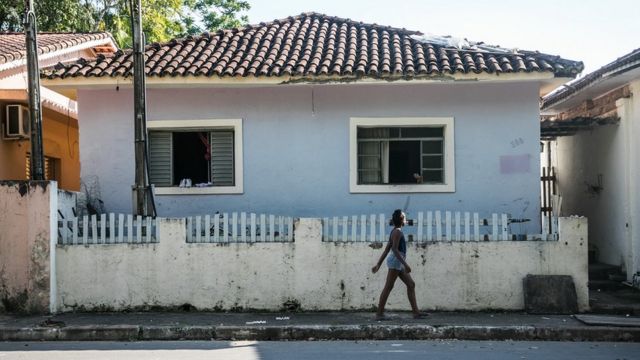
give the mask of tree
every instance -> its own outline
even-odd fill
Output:
[[[45,1],[34,1],[35,9],[38,19],[38,31],[65,32],[73,31],[82,32],[90,31],[92,28],[91,12],[77,0],[49,0]],[[24,15],[24,0],[2,0],[0,3],[0,31],[17,32],[23,32],[22,22]]]
[[[6,0],[1,2],[0,3],[0,31],[13,32],[19,31],[22,29],[21,20],[21,14],[18,9],[20,6],[21,0]]]
[[[213,30],[223,28],[227,28],[238,27],[247,23],[249,18],[246,15],[238,17],[238,13],[251,9],[248,1],[236,0],[186,0],[185,4],[188,8],[193,9],[200,15],[200,19],[191,17],[187,17],[185,22],[188,34],[194,34],[208,30]],[[195,25],[199,22],[204,23],[204,28]]]
[[[188,34],[196,34],[207,30],[212,31],[222,28],[240,26],[247,23],[248,17],[239,13],[250,9],[249,2],[241,0],[143,0],[143,29],[148,42],[161,42]],[[109,31],[121,47],[129,47],[131,43],[130,6],[128,0],[40,0],[35,3],[39,31],[70,32]],[[9,31],[18,32],[22,31],[22,19],[24,12],[24,0],[1,0],[0,5],[0,31]]]

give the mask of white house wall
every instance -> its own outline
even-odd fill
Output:
[[[631,83],[632,97],[618,100],[618,114],[621,120],[618,125],[603,126],[593,130],[580,132],[575,135],[558,138],[555,150],[555,165],[557,169],[559,192],[563,198],[562,215],[578,214],[589,218],[589,246],[597,252],[598,260],[605,263],[622,266],[627,272],[630,280],[633,273],[640,271],[640,187],[639,183],[640,173],[640,98],[640,80]],[[601,179],[601,190],[594,191],[599,175]]]
[[[148,89],[148,120],[243,119],[244,193],[239,195],[157,196],[159,216],[179,216],[212,213],[217,210],[264,212],[294,216],[318,217],[367,213],[389,213],[409,201],[408,213],[425,209],[470,210],[484,212],[509,212],[513,217],[533,219],[526,225],[520,225],[523,232],[539,232],[539,132],[538,85],[533,83],[486,84],[482,83],[412,85],[402,84],[376,85],[305,85],[256,88],[232,88]],[[349,194],[349,117],[394,117],[453,117],[455,122],[455,148],[456,192],[416,194]],[[134,180],[133,110],[131,89],[79,90],[81,177],[92,184],[98,179],[101,198],[109,211],[131,212],[131,186]],[[500,160],[504,157],[527,161],[528,170],[517,172],[501,171]]]

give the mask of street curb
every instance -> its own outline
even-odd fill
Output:
[[[597,341],[620,342],[640,342],[640,328],[618,327],[545,327],[523,326],[457,326],[445,325],[441,326],[421,325],[311,325],[277,326],[166,326],[109,325],[107,326],[72,326],[57,328],[38,327],[34,328],[0,328],[0,341],[130,341],[171,340],[259,340],[263,341],[294,340],[436,340],[447,339],[470,340],[509,340],[532,341]]]

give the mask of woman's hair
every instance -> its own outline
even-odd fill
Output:
[[[392,217],[392,222],[395,227],[399,227],[402,225],[403,221],[401,218],[403,212],[401,209],[397,209],[393,212]]]

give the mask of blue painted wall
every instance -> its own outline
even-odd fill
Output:
[[[148,120],[182,120],[228,118],[243,118],[244,139],[244,195],[159,196],[157,200],[160,216],[180,216],[211,213],[218,211],[251,211],[305,217],[319,217],[391,212],[394,208],[402,208],[409,197],[409,213],[431,209],[510,213],[513,217],[533,219],[526,225],[515,225],[514,231],[539,232],[540,189],[539,180],[539,130],[538,85],[534,83],[501,83],[411,84],[292,86],[288,87],[232,88],[148,89]],[[349,117],[390,117],[394,116],[455,117],[456,193],[372,194],[349,194]],[[81,176],[88,181],[98,178],[101,196],[108,211],[131,212],[131,188],[134,178],[132,89],[114,89],[79,90]],[[501,170],[500,159],[505,156],[530,156],[529,172],[507,173]]]

